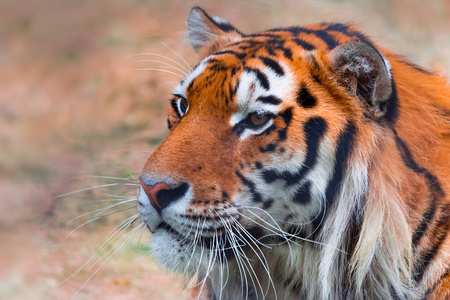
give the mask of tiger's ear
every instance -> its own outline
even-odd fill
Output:
[[[378,119],[384,116],[387,112],[390,97],[393,91],[389,62],[387,62],[377,50],[367,43],[356,41],[352,41],[340,46],[331,53],[331,60],[333,71],[338,74],[338,80],[343,86],[347,88],[351,95],[358,97],[367,110],[366,112],[374,119]]]
[[[242,37],[242,33],[235,28],[227,21],[219,17],[211,17],[202,9],[196,6],[192,8],[187,20],[189,40],[193,48],[198,52],[204,54],[204,56],[211,54],[223,48],[230,43],[239,41]]]

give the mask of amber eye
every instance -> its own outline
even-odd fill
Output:
[[[256,113],[252,113],[250,116],[250,120],[253,126],[259,126],[263,124],[268,121],[268,116],[263,114]]]
[[[186,98],[182,97],[181,96],[180,103],[180,110],[183,115],[186,113],[189,107],[189,102]]]

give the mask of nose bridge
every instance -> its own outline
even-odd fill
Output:
[[[224,158],[229,158],[230,154],[230,148],[223,145],[223,133],[204,126],[205,122],[199,122],[196,126],[189,125],[182,128],[176,128],[149,158],[144,167],[141,175],[147,184],[154,184],[157,182],[151,182],[153,177],[158,177],[158,179],[165,180],[167,184],[174,184],[190,178],[196,173],[202,173],[205,177],[205,166],[208,170],[213,171],[222,164]]]

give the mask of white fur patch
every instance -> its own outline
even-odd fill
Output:
[[[189,73],[187,75],[182,82],[174,88],[173,94],[177,94],[182,96],[186,98],[186,89],[193,80],[197,77],[204,71],[208,64],[208,61],[209,57],[208,57],[203,60]]]
[[[292,87],[294,86],[291,73],[286,71],[284,76],[280,76],[269,68],[264,66],[264,69],[260,70],[267,78],[270,86],[268,91],[263,87],[262,87],[255,73],[251,71],[244,71],[241,75],[239,81],[239,86],[236,93],[237,104],[240,108],[240,110],[231,116],[230,122],[231,126],[234,126],[245,118],[251,113],[270,114],[277,115],[282,109],[283,104],[275,105],[261,102],[257,100],[260,97],[273,96],[283,101],[284,99],[289,98],[293,92]],[[257,134],[262,132],[268,128],[272,123],[268,121],[268,124],[261,129],[257,131],[246,129],[240,137],[242,140],[252,134]],[[285,66],[284,70],[288,70]]]

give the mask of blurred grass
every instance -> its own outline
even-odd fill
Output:
[[[324,21],[347,21],[359,23],[361,28],[376,40],[423,66],[448,73],[450,69],[450,1],[391,0],[373,1],[366,0],[274,1],[264,0],[190,1],[136,0],[128,1],[32,0],[25,2],[2,0],[0,4],[0,73],[0,188],[2,192],[0,206],[0,279],[13,278],[0,286],[0,298],[17,299],[70,298],[83,282],[76,279],[59,289],[55,288],[63,277],[78,268],[95,250],[105,233],[105,227],[115,224],[135,212],[131,210],[92,222],[65,241],[64,236],[80,223],[76,221],[66,229],[66,223],[77,216],[101,207],[102,202],[94,202],[110,195],[134,195],[137,188],[119,186],[95,189],[61,198],[56,196],[92,186],[116,182],[112,179],[85,177],[89,175],[118,177],[131,180],[137,176],[149,155],[167,135],[165,112],[171,92],[179,78],[165,73],[131,70],[137,67],[147,67],[146,63],[132,63],[142,58],[133,55],[140,53],[162,54],[179,61],[178,57],[159,42],[165,42],[193,66],[197,58],[193,50],[182,42],[187,14],[193,5],[200,5],[213,15],[220,15],[246,33],[275,27]],[[80,293],[80,299],[99,298],[106,289],[113,290],[111,298],[134,294],[136,299],[178,299],[169,293],[160,293],[165,284],[173,282],[170,278],[160,286],[151,286],[143,280],[117,290],[104,280],[117,266],[104,272]],[[145,244],[132,245],[128,253],[143,255],[149,250]],[[122,271],[128,268],[135,270],[143,263],[117,260]],[[93,272],[86,272],[88,278]]]

